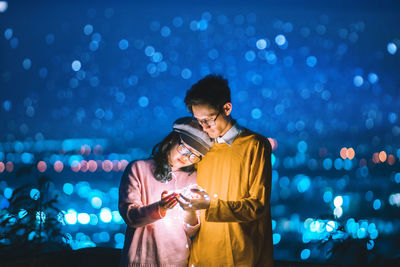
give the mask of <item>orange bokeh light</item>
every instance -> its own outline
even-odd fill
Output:
[[[83,159],[80,163],[81,167],[80,170],[83,172],[85,172],[89,170],[88,162],[84,160]]]
[[[12,172],[14,168],[14,164],[12,162],[8,162],[7,161],[6,166],[5,168],[7,172]]]
[[[113,171],[117,171],[116,172],[120,170],[121,168],[121,164],[118,160],[114,160],[112,161],[113,165]]]
[[[107,172],[110,172],[113,168],[113,163],[109,160],[104,160],[102,163],[102,169]]]
[[[61,161],[57,161],[53,164],[55,165],[53,166],[55,171],[59,173],[63,170],[64,166],[64,165]]]
[[[89,160],[88,164],[89,166],[89,171],[91,172],[95,172],[97,169],[97,165],[96,161],[92,160]]]
[[[5,166],[3,162],[0,162],[0,173],[4,172],[5,168]]]
[[[340,150],[340,155],[342,159],[346,159],[347,157],[347,149],[348,148],[344,147]]]
[[[120,170],[123,171],[124,171],[126,167],[129,163],[127,160],[124,159],[120,161],[121,165],[121,166]]]
[[[387,160],[389,165],[394,165],[395,161],[395,159],[394,155],[391,154],[389,155]]]
[[[272,138],[268,138],[269,141],[271,145],[273,151],[277,149],[278,145],[278,143],[276,139]]]
[[[355,152],[353,148],[349,148],[348,150],[347,148],[346,154],[347,158],[351,160],[354,159],[355,155]]]
[[[46,162],[42,161],[39,161],[37,165],[37,167],[38,171],[42,173],[46,171],[47,170],[47,166]]]
[[[379,154],[379,159],[381,162],[385,162],[387,158],[387,155],[385,151],[381,151]]]
[[[74,172],[78,172],[80,170],[81,166],[79,161],[75,160],[71,163],[71,168]]]
[[[379,153],[374,153],[372,159],[375,164],[379,163],[380,161],[379,157]]]
[[[91,153],[91,149],[89,145],[85,144],[81,146],[80,150],[80,154],[84,155],[83,154],[89,155]]]

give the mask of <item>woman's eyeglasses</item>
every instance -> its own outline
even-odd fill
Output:
[[[177,149],[180,154],[187,157],[191,163],[197,163],[201,160],[201,156],[199,156],[193,153],[179,140],[179,144]]]

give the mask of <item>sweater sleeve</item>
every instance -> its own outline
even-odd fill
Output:
[[[260,140],[254,145],[254,150],[247,156],[250,157],[247,161],[250,169],[247,173],[248,177],[242,177],[242,182],[248,182],[249,188],[248,197],[233,201],[227,201],[219,199],[211,199],[210,206],[206,212],[206,220],[212,222],[248,222],[253,221],[265,215],[266,208],[269,208],[270,203],[271,185],[272,169],[271,164],[271,147],[268,141],[266,139]]]
[[[130,227],[136,228],[141,227],[154,222],[162,218],[161,214],[159,212],[158,202],[153,203],[149,205],[143,205],[141,198],[142,192],[142,180],[140,176],[139,167],[136,161],[127,166],[121,179],[119,190],[119,211],[126,224]]]
[[[199,230],[200,226],[200,216],[198,212],[196,210],[196,214],[197,222],[195,225],[191,225],[185,222],[184,223],[184,230],[186,234],[188,237],[192,237],[196,235]]]

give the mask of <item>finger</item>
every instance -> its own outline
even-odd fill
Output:
[[[207,193],[203,190],[195,188],[194,188],[190,190],[192,191],[191,192],[204,196],[205,195],[207,195]]]
[[[177,204],[177,200],[173,198],[173,199],[168,200],[170,201],[160,201],[160,207],[165,210],[168,209],[172,208]]]
[[[174,199],[175,197],[175,195],[173,194],[169,194],[171,195],[168,195],[162,198],[162,201],[166,202],[164,201],[169,201],[170,199]]]
[[[168,203],[172,200],[172,201],[176,198],[172,197],[164,197],[166,198],[162,198],[159,203],[159,205],[163,208],[165,208]]]
[[[165,189],[161,194],[161,198],[165,197],[168,193],[167,189],[166,191]]]
[[[175,205],[179,202],[176,201],[172,201],[174,202],[169,202],[166,207],[169,209],[171,209],[175,206],[177,206]]]
[[[172,203],[176,203],[178,201],[174,198],[171,199],[166,202],[166,205],[168,205]]]
[[[186,201],[186,202],[190,202],[191,200],[192,199],[188,198],[181,194],[178,195]]]
[[[177,201],[183,209],[184,209],[188,208],[189,205],[187,201],[183,201],[179,198],[176,198]]]

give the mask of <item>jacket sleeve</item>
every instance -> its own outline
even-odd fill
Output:
[[[271,184],[272,173],[271,158],[271,146],[267,139],[263,138],[265,140],[259,140],[248,155],[249,159],[245,159],[248,163],[250,167],[248,174],[242,173],[242,175],[249,175],[246,179],[240,179],[244,182],[248,182],[248,196],[238,200],[232,201],[226,201],[224,200],[211,198],[210,202],[210,206],[206,212],[206,220],[212,222],[248,222],[253,221],[265,215],[270,204]]]
[[[136,228],[141,227],[154,222],[162,218],[161,214],[159,213],[159,209],[158,202],[153,203],[149,205],[143,205],[141,198],[143,188],[142,185],[142,177],[140,177],[140,172],[136,161],[127,166],[121,179],[119,190],[119,211],[126,224],[130,227]]]

